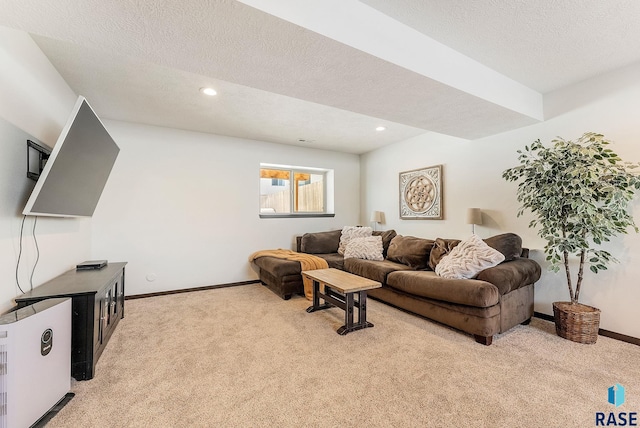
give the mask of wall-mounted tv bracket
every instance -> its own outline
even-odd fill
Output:
[[[51,153],[52,149],[45,145],[35,142],[31,140],[27,140],[27,177],[36,181],[37,181]]]

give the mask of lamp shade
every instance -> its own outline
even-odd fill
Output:
[[[467,224],[482,225],[482,218],[481,209],[477,208],[469,208],[467,212]]]
[[[370,221],[372,222],[381,223],[383,222],[383,212],[379,211],[373,211],[371,215]]]

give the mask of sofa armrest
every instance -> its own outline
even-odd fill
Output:
[[[476,279],[485,281],[494,285],[498,288],[500,295],[504,295],[523,286],[535,283],[541,277],[541,266],[536,262],[526,258],[519,258],[514,260],[502,263],[494,267],[486,269],[479,273]]]

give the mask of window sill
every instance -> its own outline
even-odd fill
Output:
[[[259,218],[310,218],[331,217],[335,217],[335,213],[297,213],[295,214],[259,214]]]

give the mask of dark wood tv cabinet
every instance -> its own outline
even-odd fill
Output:
[[[25,307],[36,302],[52,298],[67,297],[72,298],[72,324],[71,375],[78,380],[87,380],[93,378],[96,364],[109,339],[120,319],[124,317],[125,269],[126,262],[110,263],[101,269],[89,270],[71,270],[16,298],[16,302],[19,308]]]

